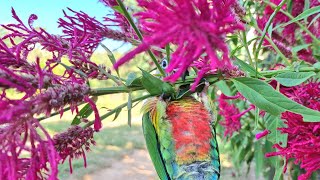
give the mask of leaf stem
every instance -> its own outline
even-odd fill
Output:
[[[250,65],[253,66],[254,66],[253,63],[253,61],[249,50],[247,40],[245,31],[242,31],[241,33],[243,44],[244,42],[244,46],[248,56]]]
[[[141,86],[134,87],[118,86],[119,87],[115,87],[101,88],[91,89],[90,94],[90,95],[94,96],[98,96],[111,94],[122,93],[128,93],[132,91],[144,90],[142,89],[145,89]]]
[[[255,54],[254,59],[255,57],[256,62],[258,61],[258,57],[263,41],[270,26],[272,22],[272,21],[277,13],[279,12],[282,7],[283,6],[284,6],[287,1],[288,0],[282,0],[280,4],[276,7],[274,11],[271,15],[267,22],[265,27],[264,28],[263,32],[261,34],[261,38],[258,44]],[[283,59],[288,59],[284,56],[285,58]]]

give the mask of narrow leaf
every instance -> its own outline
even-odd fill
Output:
[[[303,12],[288,22],[280,25],[275,28],[276,30],[279,27],[284,27],[288,25],[298,21],[306,18],[312,15],[320,12],[320,6],[315,6],[317,7],[314,7]]]
[[[295,86],[300,84],[304,82],[310,78],[316,75],[316,73],[314,72],[285,72],[287,73],[283,73],[276,76],[275,79],[277,81],[282,85],[289,87]]]
[[[265,110],[271,114],[276,116],[285,111],[288,111],[300,114],[304,117],[305,122],[320,122],[320,112],[312,110],[293,101],[288,98],[279,92],[275,91],[272,86],[260,80],[252,78],[243,77],[237,78],[231,79],[239,92],[248,100],[259,108]]]
[[[141,77],[137,77],[137,74],[133,72],[132,72],[130,73],[129,73],[125,84],[127,84],[125,85],[131,87],[136,86],[142,86],[141,81]]]
[[[115,121],[121,112],[122,110],[122,108],[116,108],[115,111],[115,115],[113,121]]]
[[[280,180],[283,174],[283,169],[285,165],[281,166],[280,164],[280,162],[276,168],[275,166],[275,174],[273,180]]]
[[[158,78],[157,78],[149,73],[143,70],[143,69],[139,69],[142,71],[143,78],[142,76],[141,82],[144,88],[152,95],[159,95],[162,93],[170,93],[174,92],[173,87],[168,83],[164,82]]]
[[[316,62],[318,63],[313,64],[313,67],[317,69],[320,69],[320,62]]]
[[[112,9],[113,9],[123,15],[124,15],[124,13],[120,6],[113,6]]]
[[[110,61],[111,61],[111,62],[113,66],[116,62],[115,58],[112,52],[108,47],[101,43],[100,44],[104,49],[106,51]],[[120,77],[118,69],[116,69],[116,72],[119,78],[119,75]]]
[[[77,125],[81,123],[81,119],[83,118],[87,118],[88,117],[92,114],[93,110],[91,108],[89,104],[86,104],[79,112],[74,118],[72,122],[71,121],[71,125]]]
[[[80,70],[73,68],[75,67],[69,66],[61,62],[57,62],[60,64],[66,69],[69,70],[71,69],[72,70],[76,73],[80,75],[81,77],[86,78],[87,78],[87,75],[83,72]]]
[[[292,52],[295,54],[299,51],[303,49],[304,49],[308,48],[311,44],[302,44],[304,45],[299,45],[292,48]]]
[[[317,22],[317,19],[320,18],[320,13],[311,20],[313,21],[310,21],[309,25],[308,23],[308,28],[312,26],[313,23]]]
[[[218,81],[215,85],[220,89],[222,93],[228,96],[232,96],[232,93],[229,87],[225,81],[223,80],[219,80],[221,81]]]

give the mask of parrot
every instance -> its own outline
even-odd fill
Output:
[[[216,134],[214,125],[216,114],[214,104],[207,95],[208,85],[206,82],[205,86],[199,94],[199,99],[189,94],[185,96],[176,99],[165,95],[149,98],[144,104],[141,109],[143,115],[142,120],[143,133],[145,138],[147,148],[151,159],[158,175],[161,180],[218,180],[220,177],[220,162],[218,146],[216,139]],[[167,65],[167,62],[162,62],[162,65]]]

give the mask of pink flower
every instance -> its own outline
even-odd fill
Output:
[[[261,132],[256,134],[256,136],[255,136],[257,140],[258,140],[266,136],[270,133],[270,131],[266,129],[267,130],[265,130]]]
[[[62,83],[64,84],[54,84],[54,86],[47,89],[42,93],[32,99],[34,105],[33,112],[37,114],[45,113],[46,115],[50,115],[50,114],[52,110],[61,111],[64,107],[66,104],[70,105],[72,110],[76,110],[79,103],[81,103],[85,98],[89,92],[89,88],[86,84],[75,82],[70,81],[66,81]]]
[[[0,107],[0,141],[1,139],[0,147],[1,151],[0,152],[0,179],[7,179],[11,180],[20,179],[48,179],[53,180],[57,179],[58,172],[57,168],[58,166],[59,156],[56,152],[53,142],[50,136],[37,120],[32,117],[31,109],[32,105],[19,101],[15,101],[1,100]],[[39,133],[42,133],[41,137]]]
[[[115,9],[113,13],[114,14],[106,14],[108,15],[104,17],[104,19],[108,24],[105,25],[110,26],[110,27],[115,26],[120,27],[122,33],[128,38],[127,41],[131,42],[132,44],[134,39],[138,40],[138,37],[125,16],[117,11]],[[119,6],[116,0],[100,0],[101,3],[110,8],[118,7]],[[131,39],[133,40],[130,40]]]
[[[231,105],[225,100],[230,99],[236,99],[240,97],[242,95],[232,96],[227,96],[223,94],[222,93],[219,97],[218,101],[219,103],[219,110],[220,108],[219,114],[224,117],[224,121],[221,121],[220,123],[225,129],[224,136],[232,136],[234,132],[239,131],[241,128],[241,123],[240,118],[245,114],[251,110],[254,109],[254,106],[251,106],[246,110],[240,113],[239,110],[234,104]]]
[[[295,23],[292,23],[284,27],[282,31],[273,31],[271,36],[274,43],[285,56],[291,58],[292,54],[291,51],[292,47],[299,45],[299,40],[301,33],[303,40],[307,43],[312,43],[312,40],[310,36],[304,32],[300,32],[299,26]],[[311,21],[318,15],[315,14],[308,17],[306,23],[307,28],[308,27],[309,31],[315,35],[315,37],[320,38],[320,18],[316,19],[314,23],[311,24]],[[292,16],[295,17],[302,13],[304,9],[305,5],[305,0],[293,0],[291,6],[292,6],[290,11]],[[312,50],[310,47],[307,49],[303,49],[297,52],[298,57],[306,62],[313,63],[317,62],[313,55]],[[271,15],[275,11],[268,5],[267,5],[262,16],[258,20],[258,26],[263,30],[267,22]],[[281,12],[278,12],[273,20],[273,26],[288,22],[290,21],[290,18]],[[311,0],[309,3],[310,8],[315,7],[320,5],[320,2],[317,0]],[[267,40],[264,40],[264,45],[269,47],[270,49],[274,50],[273,48]],[[280,4],[281,0],[271,0],[270,2],[276,5]],[[287,4],[282,7],[283,10],[288,11]]]
[[[282,133],[288,134],[287,146],[285,147],[281,146],[281,144],[275,144],[273,147],[277,149],[277,152],[271,152],[266,154],[267,157],[280,155],[284,157],[287,161],[293,157],[295,164],[300,165],[300,167],[306,170],[306,173],[299,176],[299,180],[305,180],[309,178],[314,171],[320,169],[320,122],[315,123],[303,122],[303,118],[301,115],[289,112],[284,112],[286,113],[282,113],[282,118],[287,127],[277,129]],[[320,82],[311,81],[292,88],[292,91],[285,91],[284,94],[293,100],[299,103],[312,109],[320,111]]]
[[[99,2],[100,2],[106,5],[106,6],[111,7],[118,6],[118,4],[116,0],[99,0]]]
[[[82,157],[84,160],[84,167],[88,166],[87,165],[86,159],[85,152],[90,150],[90,144],[95,145],[95,141],[93,140],[93,136],[94,130],[90,127],[83,129],[82,127],[78,126],[72,126],[65,132],[58,134],[53,137],[54,145],[61,158],[63,162],[68,158],[69,159],[70,173],[72,173],[72,164],[71,166],[72,159]]]
[[[231,62],[228,55],[229,51],[225,39],[226,34],[234,32],[238,30],[243,30],[244,26],[240,23],[233,12],[234,0],[213,1],[201,0],[195,1],[191,0],[162,0],[156,1],[142,0],[138,0],[138,5],[146,10],[136,14],[143,31],[146,35],[142,44],[132,51],[128,53],[117,62],[114,67],[116,68],[133,58],[137,54],[142,52],[148,50],[151,45],[161,47],[171,43],[178,46],[172,56],[169,66],[166,70],[170,75],[165,79],[171,82],[175,81],[190,67],[192,63],[196,61],[205,53],[204,65],[210,67],[210,69],[202,67],[198,73],[198,78],[202,78],[207,71],[231,67]],[[193,84],[194,89],[197,84]]]
[[[64,10],[65,18],[59,18],[59,27],[61,27],[64,34],[62,35],[53,35],[41,28],[39,29],[35,29],[32,24],[37,18],[35,14],[30,15],[28,22],[29,24],[25,25],[12,8],[13,17],[18,22],[15,24],[2,25],[9,33],[0,39],[0,64],[7,66],[11,66],[15,68],[22,67],[31,71],[35,69],[27,60],[27,55],[37,46],[41,44],[42,48],[52,53],[52,58],[46,61],[46,67],[49,72],[58,65],[62,57],[67,55],[71,63],[75,66],[66,70],[66,72],[72,75],[75,74],[79,76],[73,69],[77,69],[90,78],[96,78],[100,76],[100,80],[107,77],[101,77],[101,73],[99,73],[99,66],[90,60],[92,54],[104,37],[120,40],[126,40],[125,34],[111,29],[93,18],[82,12],[77,12],[70,9],[69,10],[74,13],[74,16],[69,16]],[[6,45],[3,41],[8,39],[11,45]],[[17,37],[22,41],[18,43],[14,41]],[[107,68],[103,67],[101,68],[105,69]]]

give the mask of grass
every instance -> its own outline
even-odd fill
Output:
[[[80,179],[86,174],[106,168],[111,167],[112,163],[118,160],[121,160],[124,155],[129,154],[136,149],[144,149],[145,145],[141,126],[138,121],[135,121],[130,129],[129,126],[122,123],[121,122],[119,126],[107,127],[95,134],[94,138],[96,142],[96,146],[92,146],[91,152],[86,153],[88,166],[85,169],[83,166],[83,159],[76,159],[72,161],[73,169],[73,173],[74,174],[70,175],[69,168],[69,164],[67,160],[59,166],[59,179]],[[61,120],[63,121],[48,122],[44,123],[44,125],[52,135],[62,131],[66,130],[69,126],[70,122]]]

